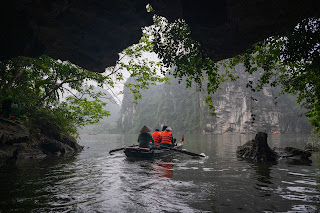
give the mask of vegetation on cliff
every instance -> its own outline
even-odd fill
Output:
[[[265,87],[263,91],[254,93],[257,101],[252,101],[250,98],[252,91],[245,86],[250,75],[244,72],[245,68],[243,65],[236,68],[236,73],[240,78],[235,82],[225,82],[220,85],[220,89],[211,97],[216,108],[216,116],[212,117],[209,108],[205,103],[205,98],[207,93],[204,89],[200,91],[196,85],[186,88],[186,82],[183,78],[180,84],[178,79],[172,77],[170,80],[170,85],[162,84],[150,87],[150,89],[142,93],[143,99],[138,101],[138,105],[132,104],[133,98],[129,95],[125,95],[122,103],[121,118],[119,121],[119,125],[123,132],[138,133],[142,125],[148,125],[154,129],[159,128],[163,125],[168,125],[173,128],[175,132],[214,133],[238,132],[239,133],[254,133],[258,131],[262,131],[270,133],[275,132],[310,132],[311,128],[305,116],[299,116],[304,112],[295,101],[293,95],[284,94],[277,98],[278,103],[275,105],[275,97],[280,90],[279,88]],[[251,111],[256,114],[256,120],[252,123]],[[253,81],[260,76],[256,74],[252,78]]]
[[[0,62],[1,78],[0,87],[1,91],[0,98],[2,116],[6,118],[18,119],[29,127],[30,131],[39,131],[43,127],[49,124],[52,128],[56,129],[61,137],[68,135],[73,136],[77,136],[77,127],[95,123],[105,116],[109,116],[110,112],[105,109],[106,102],[101,100],[112,101],[106,92],[95,90],[93,84],[97,87],[103,88],[107,88],[109,92],[113,92],[114,86],[126,78],[131,77],[136,80],[126,85],[133,94],[134,101],[141,99],[140,91],[148,89],[150,85],[154,85],[160,82],[164,82],[169,79],[158,74],[157,70],[161,65],[161,63],[144,57],[142,53],[149,52],[153,47],[145,28],[144,33],[139,43],[131,46],[123,50],[119,55],[119,59],[114,67],[108,67],[104,73],[95,73],[84,69],[67,61],[55,60],[46,56],[42,56],[38,58],[19,57]],[[15,112],[14,108],[19,108],[19,112]]]
[[[105,109],[106,101],[112,101],[105,92],[94,90],[94,86],[102,88],[106,87],[111,92],[115,85],[128,77],[134,77],[136,81],[126,85],[132,93],[135,101],[141,98],[140,91],[146,89],[151,85],[169,80],[165,77],[157,74],[157,70],[161,63],[149,59],[144,57],[143,53],[151,50],[153,46],[149,40],[147,34],[144,34],[139,43],[131,46],[127,48],[120,53],[120,57],[115,66],[107,68],[105,73],[95,73],[84,69],[67,61],[55,60],[46,56],[42,56],[38,58],[18,57],[0,62],[0,87],[1,91],[0,98],[0,106],[1,116],[5,118],[17,120],[26,127],[30,131],[31,135],[36,137],[39,133],[52,136],[51,133],[56,136],[53,138],[74,137],[78,136],[77,127],[95,123],[105,116],[109,116],[110,112]]]
[[[218,62],[214,62],[201,51],[201,45],[190,38],[191,31],[184,20],[177,20],[170,24],[165,18],[154,15],[154,22],[156,27],[152,28],[151,34],[154,39],[154,50],[163,61],[164,65],[168,67],[175,65],[176,69],[171,70],[170,74],[179,79],[186,78],[188,88],[193,83],[197,84],[200,91],[204,87],[207,92],[206,102],[214,115],[214,107],[212,98],[212,94],[216,93],[221,84],[227,80],[234,81],[238,78],[233,72],[236,65],[243,62],[249,75],[254,73],[260,68],[264,69],[260,77],[256,82],[249,80],[246,86],[254,92],[261,90],[264,85],[277,86],[281,87],[280,93],[287,93],[296,95],[298,103],[307,110],[305,114],[318,133],[320,130],[320,105],[319,101],[320,87],[320,82],[318,78],[320,71],[320,18],[311,18],[303,20],[294,28],[291,34],[285,37],[272,37],[256,44],[245,53],[231,59]],[[222,65],[226,68],[223,72],[218,68]],[[252,113],[253,119],[256,114]]]

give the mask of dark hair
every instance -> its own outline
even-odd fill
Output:
[[[155,131],[161,131],[159,129],[155,129]]]
[[[162,131],[165,131],[168,126],[163,126]]]

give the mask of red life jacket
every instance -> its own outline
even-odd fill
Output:
[[[162,136],[161,143],[162,144],[170,144],[171,146],[172,142],[172,131],[163,131],[165,132],[161,133],[161,138]]]
[[[152,137],[153,137],[155,141],[154,144],[156,145],[160,145],[160,141],[161,135],[159,131],[155,131],[152,135]]]

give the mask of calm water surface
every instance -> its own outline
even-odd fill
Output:
[[[318,212],[320,200],[320,156],[315,154],[310,158],[313,162],[309,165],[295,165],[280,161],[276,165],[260,164],[253,164],[236,158],[236,147],[255,137],[251,135],[185,135],[185,143],[184,148],[193,152],[207,154],[206,158],[196,159],[184,154],[179,154],[159,160],[128,160],[121,151],[109,156],[109,150],[132,144],[136,141],[137,135],[106,135],[81,135],[80,145],[85,146],[85,150],[76,156],[61,158],[50,158],[36,161],[32,160],[22,161],[15,166],[1,169],[0,178],[0,212],[157,212]],[[290,146],[302,148],[309,136],[305,135],[270,135],[268,141],[270,147],[283,147]],[[179,140],[182,135],[175,135]]]

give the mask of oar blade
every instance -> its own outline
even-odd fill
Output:
[[[171,147],[161,147],[160,145],[160,149],[168,149],[178,152],[192,156],[197,157],[205,157],[205,155],[195,153],[184,150],[179,149]]]
[[[204,157],[206,157],[204,155],[191,152],[184,150],[177,149],[175,148],[171,148],[171,150],[174,150],[178,152],[186,154],[191,156]]]
[[[114,149],[109,151],[109,154],[112,154],[114,152],[123,150],[127,147],[134,147],[138,145],[131,145],[133,146],[128,146],[120,148]]]
[[[112,154],[113,152],[120,151],[125,149],[125,147],[121,147],[123,148],[114,149],[109,151],[109,154]]]

